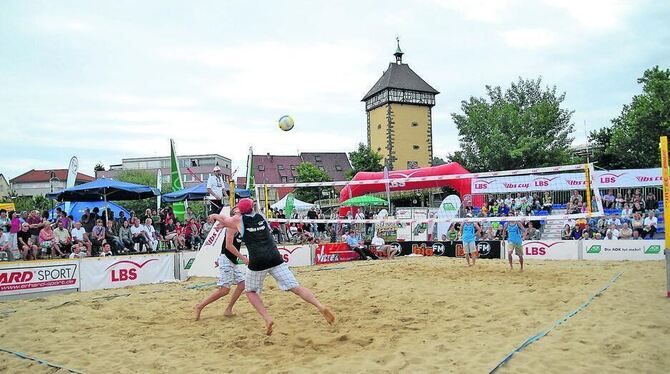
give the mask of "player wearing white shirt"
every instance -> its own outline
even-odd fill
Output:
[[[376,234],[371,241],[371,247],[375,250],[384,253],[386,257],[390,260],[399,253],[397,249],[393,249],[390,245],[386,245],[384,239],[380,237]]]

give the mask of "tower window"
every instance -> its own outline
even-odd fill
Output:
[[[420,146],[419,148],[419,145],[413,145],[413,149],[415,150],[419,150]]]
[[[288,178],[286,176],[282,176],[281,179],[282,183],[286,183],[288,180]]]
[[[342,167],[340,165],[336,165],[335,167],[336,171],[342,171]]]
[[[418,123],[416,122],[412,122],[411,125],[411,127],[418,127]]]
[[[378,124],[377,128],[380,129],[381,129],[381,124]]]
[[[265,169],[264,165],[258,165],[258,170],[260,171],[264,171]]]
[[[321,157],[317,155],[316,157],[315,155],[315,162],[321,162]]]
[[[381,151],[381,147],[378,147],[377,150],[377,152],[380,152]]]
[[[284,170],[284,165],[277,165],[277,169],[280,170]]]

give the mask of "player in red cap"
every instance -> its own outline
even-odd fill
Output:
[[[331,311],[321,303],[308,288],[300,286],[293,274],[283,260],[278,250],[269,225],[261,214],[253,212],[253,200],[246,198],[238,202],[238,209],[232,217],[228,217],[218,214],[211,214],[210,218],[216,219],[230,231],[230,235],[226,235],[226,248],[249,266],[245,279],[245,291],[248,299],[260,315],[264,318],[266,325],[266,335],[272,335],[274,323],[272,318],[267,311],[260,296],[265,278],[269,273],[275,279],[282,290],[293,292],[307,302],[315,306],[330,325],[335,322],[335,317]],[[235,248],[233,241],[236,232],[240,232],[249,252],[249,260]]]

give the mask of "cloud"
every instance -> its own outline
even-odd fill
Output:
[[[625,19],[633,8],[641,5],[642,1],[620,0],[544,0],[544,4],[564,11],[572,18],[578,22],[581,27],[585,29],[601,31],[614,29],[623,26]]]
[[[547,47],[553,45],[557,40],[556,34],[548,30],[540,28],[521,28],[502,32],[501,35],[505,43],[509,46],[522,49],[531,49]]]
[[[468,1],[458,0],[431,0],[432,3],[449,10],[455,10],[465,17],[466,19],[476,21],[487,23],[497,23],[502,21],[506,15],[505,11],[513,5],[513,2],[509,0],[472,0]]]

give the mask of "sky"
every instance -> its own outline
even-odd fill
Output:
[[[4,0],[0,4],[0,172],[9,179],[31,169],[67,168],[71,155],[79,157],[81,172],[93,175],[94,164],[120,164],[123,157],[168,156],[170,138],[175,139],[178,155],[216,153],[231,158],[238,177],[244,175],[246,156],[250,145],[256,154],[293,154],[304,151],[353,151],[359,142],[366,142],[366,115],[361,99],[392,61],[396,36],[400,38],[404,62],[441,93],[433,110],[434,155],[442,158],[458,149],[458,132],[451,117],[470,96],[484,96],[486,84],[505,87],[519,78],[542,78],[544,83],[566,93],[565,108],[575,111],[572,120],[575,125],[574,144],[584,144],[586,131],[606,126],[641,89],[635,80],[653,65],[670,68],[670,1],[502,0],[328,1],[56,1]],[[291,132],[278,130],[277,119],[288,113],[297,124]]]

